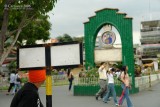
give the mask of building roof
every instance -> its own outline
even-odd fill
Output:
[[[155,27],[160,27],[160,20],[153,20],[151,21],[143,21],[140,23],[144,26]]]

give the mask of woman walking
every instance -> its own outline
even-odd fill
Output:
[[[114,99],[115,105],[118,106],[118,104],[116,96],[116,92],[114,86],[114,79],[113,72],[113,68],[109,68],[109,72],[107,73],[108,81],[108,89],[107,93],[103,99],[103,102],[107,103],[110,93],[112,93],[112,95]]]
[[[71,90],[72,84],[72,83],[74,79],[73,73],[72,73],[70,68],[69,67],[67,74],[68,79],[69,83],[69,92]]]
[[[130,99],[129,94],[129,89],[131,88],[129,78],[128,71],[128,67],[127,66],[123,66],[122,69],[121,77],[122,85],[121,84],[122,90],[123,88],[122,94],[119,100],[119,105],[122,105],[125,98],[126,98],[127,104],[128,107],[133,107],[133,105]]]

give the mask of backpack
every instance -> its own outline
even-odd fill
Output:
[[[21,79],[19,77],[15,80],[18,82],[21,82]]]
[[[17,79],[16,80],[17,82],[21,82],[21,77],[20,79],[19,75],[17,75]]]

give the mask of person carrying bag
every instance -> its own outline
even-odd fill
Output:
[[[119,100],[119,105],[122,105],[124,100],[125,99],[126,99],[127,105],[127,107],[133,107],[133,105],[130,99],[129,94],[129,90],[131,87],[129,81],[128,68],[127,66],[123,66],[122,68],[121,79],[122,83],[121,86],[123,90],[121,96]]]

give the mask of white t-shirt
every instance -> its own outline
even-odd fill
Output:
[[[102,79],[107,80],[107,76],[106,69],[102,69],[101,66],[98,70],[99,74],[99,79]]]
[[[108,79],[108,83],[114,83],[114,78],[112,73],[108,74],[107,73]]]
[[[15,81],[15,75],[16,74],[12,73],[10,75],[10,83],[14,83]]]
[[[117,72],[115,73],[117,77],[118,78],[121,73],[122,72]]]

